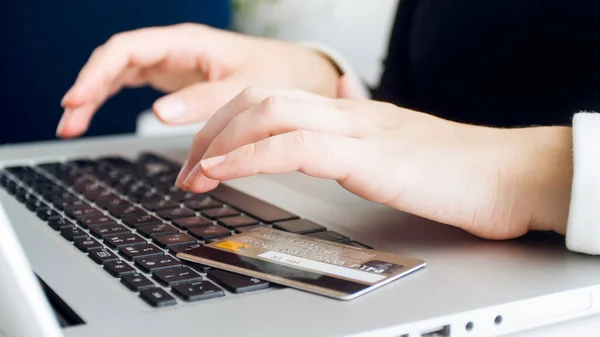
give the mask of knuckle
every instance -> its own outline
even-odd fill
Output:
[[[310,147],[310,145],[315,143],[316,141],[317,143],[317,134],[314,132],[306,130],[296,130],[298,131],[294,131],[291,135],[292,137],[292,141],[296,147],[301,148],[305,148]]]
[[[264,93],[265,89],[261,86],[255,85],[253,85],[246,88],[241,92],[240,96],[242,101],[252,103],[256,103],[260,101],[260,100],[264,98]]]
[[[255,143],[251,143],[241,147],[241,154],[242,156],[247,158],[250,157],[254,157],[257,153],[256,145]]]
[[[272,95],[263,100],[262,104],[262,108],[260,111],[264,114],[271,117],[277,115],[289,102],[288,98],[284,96],[280,95]]]

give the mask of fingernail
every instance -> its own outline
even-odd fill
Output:
[[[187,109],[185,103],[182,99],[175,97],[166,97],[156,102],[155,108],[160,117],[166,120],[176,119],[181,116],[186,114]]]
[[[201,165],[201,163],[198,163],[197,165],[193,167],[189,173],[185,178],[182,185],[186,187],[187,188],[189,188],[197,176],[200,172],[202,168]]]
[[[204,159],[200,161],[200,164],[204,170],[207,170],[212,168],[220,164],[226,160],[227,155],[220,155],[222,156],[213,157]]]
[[[70,110],[66,109],[63,113],[56,130],[56,134],[57,136],[61,134],[65,125],[67,117],[71,112]]]
[[[185,177],[189,171],[189,160],[186,160],[182,166],[182,167],[176,179],[176,185],[178,186],[182,184],[182,181]]]
[[[223,162],[226,159],[227,155],[223,155],[221,156],[213,157],[201,160],[191,171],[185,179],[183,183],[185,187],[189,188],[197,177],[202,174],[201,171],[202,169],[207,170],[216,166]]]

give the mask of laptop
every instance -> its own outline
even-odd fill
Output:
[[[208,336],[486,336],[507,334],[596,314],[600,311],[600,271],[598,258],[566,251],[563,237],[546,233],[532,233],[520,239],[497,242],[479,239],[459,229],[428,221],[358,198],[331,181],[311,178],[298,173],[255,176],[223,183],[216,190],[201,195],[185,193],[171,187],[191,141],[191,136],[170,136],[150,138],[119,136],[5,146],[0,151],[0,333],[3,337]],[[427,267],[351,301],[337,300],[178,260],[173,254],[257,226],[270,226],[299,217],[298,226],[285,226],[286,230],[347,244],[425,259]]]

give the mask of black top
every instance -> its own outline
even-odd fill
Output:
[[[434,114],[455,121],[495,126],[570,124],[572,115],[579,110],[594,110],[600,112],[600,0],[401,0],[392,34],[386,66],[379,88],[373,90],[374,99],[389,101],[405,107]]]

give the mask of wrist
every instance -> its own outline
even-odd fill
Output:
[[[320,95],[332,98],[337,97],[338,82],[343,73],[336,63],[324,53],[307,45],[298,44],[299,49],[298,55],[303,59],[297,64],[304,64],[305,66],[296,69],[298,75],[303,83],[307,83],[309,86],[306,90],[313,92]]]
[[[330,45],[314,41],[304,41],[299,43],[315,52],[323,59],[335,69],[338,80],[342,77],[347,78],[353,85],[356,91],[354,92],[355,96],[363,98],[370,98],[370,93],[366,84],[361,81],[360,76],[351,62],[341,53]],[[339,90],[337,83],[336,85],[336,91]],[[337,94],[336,97],[340,97]]]
[[[572,139],[572,129],[567,127],[537,127],[533,128],[520,129],[524,137],[521,146],[524,155],[517,161],[522,161],[522,165],[518,165],[517,178],[522,189],[519,194],[522,204],[530,209],[530,230],[550,230],[564,235],[566,231],[571,193],[573,170]]]

